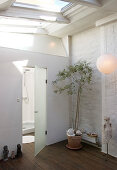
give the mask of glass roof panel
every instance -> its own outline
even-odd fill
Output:
[[[37,8],[37,5],[39,9],[48,10],[46,11],[51,11],[60,12],[62,8],[68,5],[70,3],[68,2],[67,2],[59,0],[17,0],[14,2],[22,4],[26,4],[30,6],[36,6]]]

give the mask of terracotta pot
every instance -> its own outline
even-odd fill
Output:
[[[81,149],[82,147],[81,142],[82,136],[68,136],[68,142],[67,146],[66,144],[67,148],[72,149]]]

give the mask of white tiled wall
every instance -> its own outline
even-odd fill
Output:
[[[112,124],[113,134],[112,140],[111,141],[109,145],[109,154],[113,155],[113,156],[117,157],[117,71],[109,75],[104,75],[98,72],[97,68],[96,67],[96,61],[98,57],[102,54],[107,53],[114,55],[117,57],[117,22],[115,22],[99,28],[94,28],[76,35],[72,36],[72,63],[77,63],[80,59],[84,59],[89,61],[94,69],[93,80],[93,84],[91,85],[92,91],[87,91],[85,88],[82,95],[81,100],[81,106],[80,123],[80,127],[83,128],[88,131],[94,131],[98,133],[100,142],[101,142],[102,133],[104,116],[110,116]],[[106,148],[104,144],[102,146],[102,151],[106,153]],[[72,109],[73,110],[75,110],[75,103],[73,100]]]

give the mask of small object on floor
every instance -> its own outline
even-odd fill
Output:
[[[3,160],[6,161],[8,160],[8,156],[9,152],[8,147],[7,145],[3,147]]]
[[[105,161],[108,161],[109,157],[108,156],[108,142],[107,145],[107,151]]]
[[[11,159],[15,159],[15,151],[12,151],[11,155]]]
[[[103,131],[103,143],[106,144],[107,148],[107,149],[106,159],[104,160],[108,161],[109,157],[108,159],[108,153],[109,143],[112,137],[112,125],[110,121],[110,117],[105,117],[104,120],[105,121]]]
[[[15,156],[20,157],[22,156],[21,145],[19,143],[17,146],[17,155]]]
[[[87,133],[88,136],[93,137],[97,137],[99,136],[95,133]]]
[[[75,150],[73,149],[80,149],[82,147],[81,142],[82,137],[80,136],[67,136],[68,138],[68,145],[66,145],[67,148]]]

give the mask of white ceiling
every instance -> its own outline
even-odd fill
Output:
[[[113,14],[117,12],[117,0],[65,0],[75,2],[69,8],[65,9],[60,13],[51,12],[45,11],[40,10],[28,9],[23,8],[21,9],[17,7],[10,7],[10,6],[13,1],[11,0],[1,0],[0,3],[0,9],[4,10],[2,9],[3,6],[5,10],[0,12],[0,15],[8,18],[10,17],[27,18],[30,23],[27,23],[28,26],[33,27],[34,25],[30,21],[34,20],[36,24],[36,22],[41,22],[44,27],[44,31],[48,34],[53,36],[62,37],[66,36],[67,35],[72,35],[74,34],[95,26],[96,21],[103,18]],[[52,22],[41,20],[40,20],[39,16],[43,14],[45,16],[56,16],[57,18],[56,22]],[[0,21],[0,25],[12,25],[4,22],[4,24]],[[37,26],[35,25],[38,29],[40,28],[38,23]],[[26,26],[26,24],[23,25]],[[7,4],[6,6],[4,5]]]
[[[56,36],[63,37],[66,35],[72,35],[79,32],[83,31],[90,28],[95,27],[95,25],[96,21],[113,14],[117,12],[117,0],[103,0],[102,2],[103,6],[101,7],[94,7],[83,5],[78,4],[73,7],[65,12],[63,12],[63,16],[67,17],[70,21],[70,23],[66,25],[65,24],[61,24],[61,25],[56,23],[48,25],[47,28],[48,31],[50,35]]]

